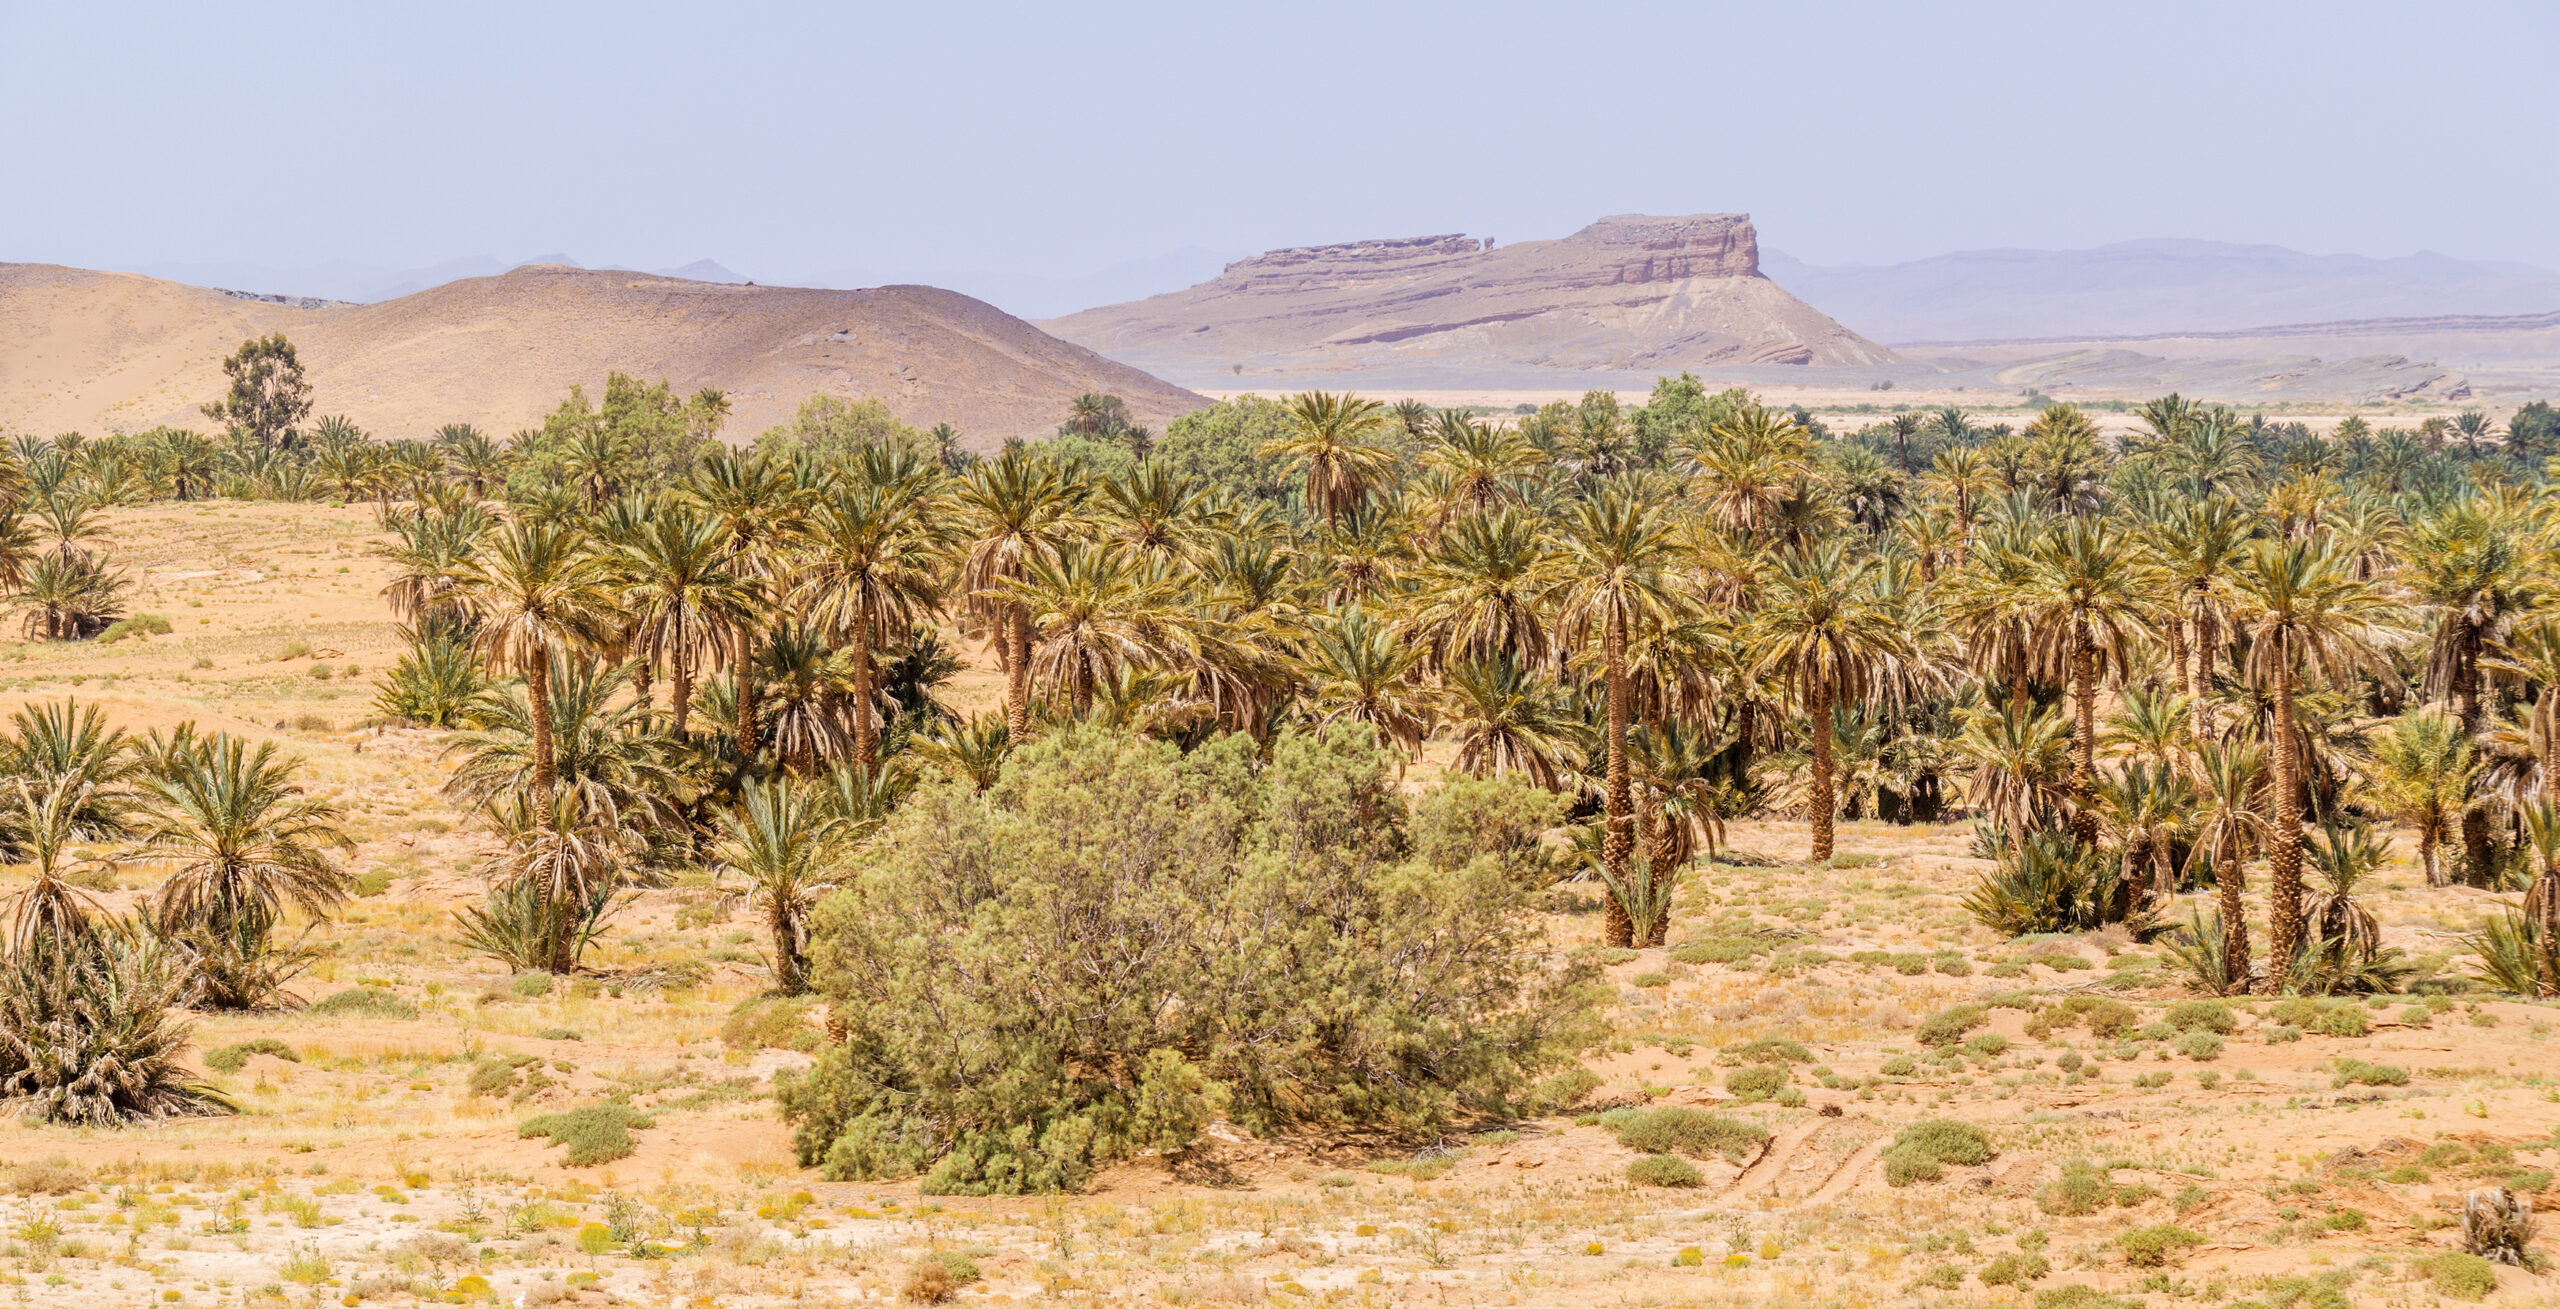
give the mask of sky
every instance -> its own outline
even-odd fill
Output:
[[[2546,87],[2560,60],[2560,6],[2544,3],[1745,4],[1557,3],[927,3],[131,5],[0,0],[0,120],[9,124],[0,206],[0,259],[122,269],[194,264],[423,266],[460,258],[570,252],[586,264],[658,269],[707,257],[763,282],[980,269],[1068,279],[1127,262],[1452,231],[1509,241],[1563,235],[1606,213],[1751,212],[1767,245],[1814,263],[1885,263],[1996,245],[2067,249],[2145,237],[2194,237],[2385,257],[2423,250],[2560,267],[2560,102]]]

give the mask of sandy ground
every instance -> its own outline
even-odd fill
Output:
[[[2366,1036],[2295,1035],[2266,1002],[2247,1003],[2209,1056],[2146,1032],[2029,1031],[2030,1009],[2082,994],[2126,1001],[2148,1025],[2184,994],[2163,952],[2110,934],[2013,944],[1975,927],[1956,903],[1978,871],[1964,828],[1847,824],[1831,866],[1802,866],[1802,824],[1737,824],[1731,857],[1685,884],[1667,950],[1632,952],[1608,966],[1614,1040],[1589,1063],[1604,1080],[1577,1116],[1469,1127],[1438,1143],[1255,1139],[1223,1126],[1198,1158],[1127,1164],[1085,1196],[1005,1200],[920,1196],[913,1183],[830,1183],[797,1166],[770,1097],[776,1073],[806,1064],[802,1050],[734,1047],[720,1035],[732,1007],[764,985],[750,920],[699,880],[648,893],[592,957],[601,974],[528,995],[452,941],[450,908],[477,894],[475,829],[435,792],[447,767],[433,734],[363,727],[369,684],[395,650],[364,510],[207,504],[116,513],[117,557],[147,580],[137,609],[171,616],[173,634],[122,647],[0,647],[1,705],[77,693],[134,730],[188,720],[288,743],[350,812],[358,868],[394,876],[314,936],[329,952],[302,987],[315,998],[377,980],[419,1008],[414,1019],[290,1014],[199,1019],[196,1054],[265,1038],[291,1050],[205,1073],[247,1112],[113,1132],[0,1123],[0,1273],[16,1302],[49,1305],[476,1302],[758,1306],[887,1303],[936,1251],[972,1267],[960,1304],[2018,1305],[2081,1285],[2150,1306],[2281,1303],[2325,1284],[2356,1305],[2436,1303],[2431,1274],[2469,1187],[2547,1181],[2560,1139],[2554,1007],[2482,996],[2397,997],[2369,1007]],[[1608,1106],[1699,1105],[1767,1129],[1769,1144],[1679,1190],[1630,1182],[1631,1152],[1590,1112]],[[2457,936],[2501,897],[2426,887],[2404,849],[2374,896],[2388,940],[2442,975],[2460,971]],[[617,1094],[653,1116],[629,1158],[574,1168],[520,1122]],[[1882,1150],[1909,1123],[1939,1116],[1982,1125],[1998,1153],[1933,1182],[1888,1186]],[[1736,1046],[1767,1036],[1803,1046],[1787,1077],[1802,1103],[1735,1099]],[[1946,1005],[1999,1000],[1962,1058],[1927,1060],[1916,1026]],[[1558,947],[1592,946],[1600,923],[1590,888],[1556,892],[1549,922]],[[2092,1213],[2054,1212],[2052,1186],[2076,1160],[2106,1169],[2106,1201]],[[2166,1224],[2196,1236],[2158,1267],[2134,1266],[2118,1237]],[[2549,1304],[2560,1283],[2504,1269],[2492,1304]],[[690,958],[712,965],[707,980],[670,989],[625,983],[639,971]],[[2004,1255],[2038,1255],[2048,1268],[2026,1287],[1984,1284]],[[1751,942],[1735,963],[1680,962],[1678,946]],[[2405,1082],[2342,1083],[2343,1059],[2399,1069]],[[128,865],[119,901],[146,891],[156,872]]]

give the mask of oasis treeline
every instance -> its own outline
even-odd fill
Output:
[[[2560,417],[2548,406],[2325,434],[2169,395],[2112,438],[2067,403],[1997,424],[1948,408],[1845,430],[1680,376],[1632,407],[1607,394],[1501,415],[1319,394],[1228,401],[1150,432],[1108,396],[1080,397],[1052,440],[973,454],[958,434],[825,397],[743,447],[722,441],[725,400],[617,376],[504,441],[464,426],[388,442],[311,412],[289,343],[269,337],[231,359],[221,432],[15,441],[1,554],[34,637],[98,640],[126,615],[96,515],[144,499],[220,496],[378,504],[407,651],[378,689],[383,717],[450,731],[454,791],[499,838],[488,897],[454,925],[467,944],[522,971],[570,972],[635,889],[707,867],[756,907],[778,992],[824,994],[833,1020],[819,1067],[784,1095],[803,1159],[846,1178],[923,1174],[942,1191],[1072,1189],[1115,1158],[1186,1148],[1218,1116],[1260,1127],[1355,1122],[1403,1131],[1566,1105],[1590,1085],[1572,1061],[1597,1030],[1588,963],[1547,939],[1536,899],[1560,878],[1587,882],[1608,948],[1664,945],[1684,881],[1711,877],[1726,822],[1753,815],[1806,821],[1805,860],[1831,858],[1837,821],[1971,822],[1986,874],[1966,907],[2003,934],[2124,926],[2168,939],[2200,991],[2298,994],[2405,989],[2414,974],[2359,903],[2396,827],[2413,833],[2429,881],[2523,893],[2473,938],[2487,985],[2553,994],[2560,836],[2560,596],[2551,595]],[[295,961],[281,923],[232,908],[227,969],[171,965],[196,1003],[282,1004]],[[327,815],[313,810],[297,854],[221,902],[315,916],[333,904]],[[166,808],[169,780],[237,745],[116,742],[98,794]],[[944,702],[968,642],[1003,672],[1001,707],[966,717]],[[33,815],[58,785],[26,749],[9,757]],[[147,923],[99,926],[99,941],[159,941]],[[298,805],[288,762],[269,759],[277,803]],[[88,913],[32,892],[20,915]],[[1403,781],[1427,753],[1446,781]]]

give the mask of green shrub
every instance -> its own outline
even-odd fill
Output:
[[[158,614],[138,614],[109,624],[96,638],[99,644],[108,645],[115,644],[128,637],[146,637],[152,635],[169,635],[173,629],[169,619]]]
[[[2139,1014],[2131,1005],[2111,998],[2077,995],[2035,1013],[2028,1022],[2027,1034],[2038,1040],[2048,1039],[2052,1032],[2085,1024],[2091,1034],[2100,1039],[2112,1039],[2138,1026]]]
[[[800,1161],[839,1181],[914,1175],[931,1194],[1013,1194],[1082,1189],[1098,1167],[1144,1152],[1181,1150],[1222,1114],[1252,1132],[1336,1124],[1420,1135],[1471,1114],[1512,1112],[1520,1090],[1566,1065],[1597,1031],[1595,974],[1587,961],[1550,966],[1531,888],[1485,859],[1406,859],[1398,852],[1435,840],[1408,823],[1392,760],[1367,728],[1352,724],[1260,742],[1240,733],[1190,748],[1101,727],[1065,727],[1013,751],[988,790],[941,778],[920,785],[815,916],[811,961],[833,1014],[856,1039],[826,1046],[812,1069],[776,1088]]]
[[[2408,1084],[2410,1076],[2406,1069],[2391,1065],[2374,1064],[2350,1058],[2341,1058],[2335,1063],[2336,1073],[2332,1084],[2339,1088],[2351,1084],[2371,1086],[2398,1086]]]
[[[1765,1101],[1774,1097],[1787,1087],[1789,1079],[1783,1065],[1753,1065],[1734,1070],[1725,1076],[1724,1085],[1735,1098],[1747,1102]]]
[[[519,1128],[519,1138],[549,1137],[553,1143],[567,1147],[562,1162],[570,1166],[585,1166],[615,1161],[630,1156],[638,1145],[630,1132],[653,1127],[651,1118],[624,1105],[610,1103],[543,1115],[525,1121]]]
[[[349,891],[359,897],[368,898],[384,894],[392,884],[393,878],[390,870],[377,868],[358,875],[349,884]]]
[[[420,1014],[416,1004],[385,987],[370,985],[360,985],[336,993],[310,1005],[307,1012],[332,1017],[363,1017],[393,1019],[414,1019]]]
[[[250,1057],[263,1054],[290,1062],[300,1062],[298,1054],[286,1043],[274,1038],[257,1038],[227,1046],[208,1050],[203,1058],[206,1066],[220,1072],[235,1073],[243,1068]]]
[[[1918,1070],[1917,1062],[1908,1054],[1895,1054],[1887,1057],[1880,1065],[1879,1071],[1885,1076],[1905,1077],[1915,1075]]]
[[[752,996],[740,1001],[732,1008],[721,1029],[721,1038],[729,1048],[743,1050],[772,1048],[791,1049],[808,1043],[815,1034],[806,1020],[813,1003],[805,998],[770,996]]]
[[[2429,1262],[2430,1285],[2439,1294],[2466,1301],[2481,1301],[2497,1288],[2498,1280],[2494,1266],[2485,1258],[2464,1252],[2446,1252],[2436,1256]]]
[[[1972,1054],[1987,1058],[1999,1056],[2008,1050],[2010,1043],[2006,1037],[1994,1032],[1983,1032],[1968,1038],[1963,1047]]]
[[[2361,1209],[2345,1208],[2328,1215],[2322,1222],[2322,1228],[2335,1231],[2364,1231],[2368,1224],[2368,1217]]]
[[[1811,1052],[1798,1042],[1781,1037],[1766,1037],[1729,1047],[1720,1056],[1728,1061],[1748,1063],[1809,1063],[1812,1059]]]
[[[1585,1099],[1603,1083],[1601,1078],[1587,1069],[1577,1066],[1550,1074],[1533,1084],[1523,1106],[1524,1110],[1534,1115],[1544,1115],[1568,1111]]]
[[[2368,1034],[2370,1027],[2368,1011],[2360,1005],[2341,1004],[2325,1008],[2306,1029],[2315,1034],[2342,1037],[2362,1037]]]
[[[1965,1275],[1963,1269],[1951,1263],[1941,1263],[1925,1270],[1915,1279],[1919,1284],[1941,1290],[1953,1290],[1961,1286]]]
[[[578,1042],[582,1040],[579,1033],[571,1029],[554,1027],[537,1030],[533,1035],[536,1039],[569,1042]]]
[[[2205,998],[2179,1001],[2169,1006],[2162,1017],[2173,1027],[2183,1031],[2203,1031],[2225,1036],[2236,1029],[2236,1017],[2228,1003],[2221,999]]]
[[[1898,1187],[1941,1178],[1941,1164],[1975,1165],[1985,1162],[1996,1154],[1988,1137],[1979,1127],[1953,1120],[1933,1119],[1913,1123],[1903,1128],[1882,1156],[1888,1185]]]
[[[1767,945],[1743,938],[1710,938],[1686,942],[1671,952],[1670,957],[1677,962],[1693,965],[1712,963],[1731,964],[1745,963],[1754,956],[1768,951]]]
[[[1999,1255],[1977,1272],[1977,1279],[1986,1286],[2024,1286],[2047,1275],[2050,1270],[2049,1260],[2041,1254],[2019,1253]]]
[[[2195,1061],[2210,1061],[2219,1057],[2223,1051],[2224,1045],[2222,1038],[2209,1030],[2197,1028],[2185,1031],[2176,1041],[2174,1047],[2179,1054]]]
[[[1639,973],[1628,980],[1633,987],[1649,989],[1667,987],[1673,980],[1669,975],[1657,972]]]
[[[2170,1224],[2158,1224],[2120,1233],[2115,1239],[2129,1266],[2140,1268],[2160,1268],[2176,1262],[2186,1250],[2204,1243],[2204,1238],[2198,1233]]]
[[[547,972],[528,972],[512,977],[508,989],[510,994],[523,998],[538,998],[549,994],[553,984],[553,975]]]
[[[1545,833],[1565,823],[1567,800],[1515,773],[1486,779],[1453,775],[1444,784],[1423,794],[1415,803],[1413,842],[1416,855],[1444,873],[1455,871],[1480,858],[1489,858],[1500,875],[1520,886],[1544,888],[1572,863],[1569,854],[1546,841]]]
[[[1653,1154],[1638,1159],[1629,1164],[1626,1173],[1629,1179],[1643,1185],[1673,1188],[1694,1188],[1703,1184],[1703,1175],[1693,1164],[1684,1159],[1669,1154]]]
[[[1952,1045],[1960,1041],[1972,1030],[1987,1021],[1987,1008],[1978,1004],[1964,1004],[1941,1010],[1920,1022],[1915,1038],[1920,1044],[1934,1048]]]
[[[1757,1155],[1771,1135],[1766,1129],[1694,1108],[1673,1106],[1656,1109],[1628,1112],[1611,1126],[1622,1146],[1645,1153],[1678,1154],[1694,1158],[1720,1157],[1738,1165]]]
[[[2109,1201],[2111,1192],[2103,1173],[2083,1159],[2065,1164],[2061,1177],[2039,1189],[2036,1197],[2039,1209],[2058,1216],[2084,1216],[2095,1212]]]
[[[2143,1309],[2140,1301],[2107,1295],[2083,1284],[2053,1288],[2038,1292],[2034,1302],[2035,1309]]]

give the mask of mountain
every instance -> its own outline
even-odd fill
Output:
[[[1565,238],[1502,246],[1458,234],[1276,250],[1230,264],[1218,276],[1185,290],[1072,314],[1041,324],[1060,336],[1166,377],[1205,387],[1259,374],[1341,374],[1340,385],[1544,384],[1596,372],[1654,373],[1746,365],[1862,365],[1889,361],[1892,354],[1826,317],[1761,274],[1756,233],[1747,215],[1629,216],[1606,217]]]
[[[1124,261],[1083,274],[1044,274],[992,269],[947,269],[906,273],[894,280],[918,280],[964,292],[1026,318],[1035,320],[1178,289],[1212,276],[1233,257],[1190,245],[1155,256]],[[795,280],[813,286],[857,286],[893,279],[879,272],[841,269]]]
[[[596,391],[609,370],[730,394],[733,436],[785,421],[810,394],[879,398],[910,424],[954,423],[975,446],[1053,431],[1077,393],[1112,391],[1143,421],[1159,424],[1206,402],[1199,396],[1049,335],[978,300],[925,285],[833,290],[729,285],[550,263],[455,281],[382,303],[358,305],[212,289],[136,275],[0,263],[0,427],[42,433],[146,428],[159,423],[203,424],[195,406],[224,391],[220,362],[245,337],[281,330],[294,341],[313,387],[316,413],[343,414],[375,433],[412,436],[458,420],[501,434],[535,423],[577,383]]]
[[[2133,241],[2074,251],[2003,249],[1967,251],[1879,267],[1814,266],[1771,251],[1765,269],[1815,307],[1877,339],[1898,344],[2105,337],[2242,330],[2285,325],[2373,319],[2530,315],[2560,310],[2560,274],[2520,264],[2471,262],[2431,253],[2385,259],[2351,255],[2310,255],[2277,246],[2163,239]]]

